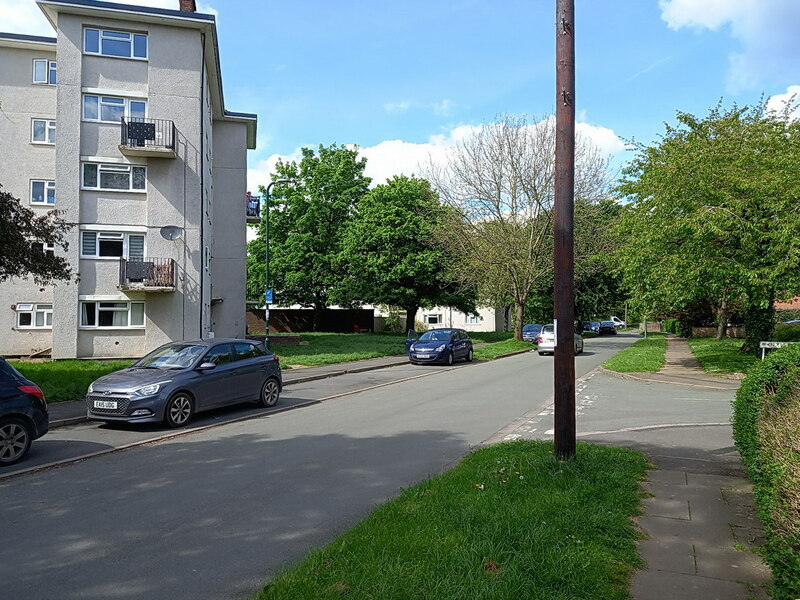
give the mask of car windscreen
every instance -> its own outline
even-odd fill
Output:
[[[189,368],[208,347],[203,345],[183,344],[171,344],[157,349],[153,351],[132,365],[135,368],[151,368],[166,369]]]
[[[431,330],[422,334],[419,339],[420,342],[431,341],[450,341],[452,334],[452,332],[448,330]]]
[[[603,321],[601,324],[601,326],[605,327],[609,326],[613,327],[615,325],[614,322],[610,321]]]
[[[540,325],[527,325],[523,327],[523,332],[537,331],[541,330],[542,326]]]

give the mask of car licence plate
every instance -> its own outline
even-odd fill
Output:
[[[424,359],[429,358],[430,358],[430,355],[428,354],[415,354],[416,358]]]
[[[117,401],[100,401],[96,400],[94,403],[94,408],[111,409],[117,409]]]

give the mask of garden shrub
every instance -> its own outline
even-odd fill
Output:
[[[662,327],[662,330],[669,333],[678,334],[679,320],[675,318],[669,318],[665,319]]]
[[[775,326],[771,339],[773,341],[793,341],[800,342],[800,324],[780,324]]]
[[[750,369],[737,394],[734,403],[733,428],[734,439],[753,483],[760,518],[765,530],[764,558],[772,569],[774,580],[773,599],[778,600],[800,599],[800,344],[774,351]]]

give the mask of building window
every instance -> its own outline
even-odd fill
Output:
[[[467,314],[464,322],[468,325],[477,325],[483,323],[483,317],[479,316],[480,315]]]
[[[146,117],[146,109],[147,105],[146,101],[140,100],[133,100],[121,97],[103,96],[83,95],[83,119],[89,121],[95,121],[119,123],[122,117]]]
[[[108,30],[85,28],[84,33],[84,53],[116,57],[148,59],[148,39],[146,34],[137,34]]]
[[[81,258],[119,258],[123,257],[133,260],[143,260],[145,253],[145,234],[138,234],[115,232],[81,231]]]
[[[430,325],[437,325],[443,323],[442,314],[425,314],[423,317],[423,323]]]
[[[52,304],[27,304],[16,304],[17,320],[17,328],[43,329],[52,327]]]
[[[38,205],[55,205],[55,181],[43,180],[31,180],[31,204]]]
[[[45,254],[48,256],[53,257],[55,253],[55,246],[53,243],[49,243],[37,241],[31,242],[31,248],[32,252],[40,254]]]
[[[56,138],[56,120],[32,119],[32,142],[36,143],[55,144]]]
[[[84,328],[139,328],[144,327],[144,302],[109,301],[105,302],[96,301],[81,302],[81,319],[80,326]]]
[[[82,163],[82,189],[88,189],[116,191],[146,190],[146,167],[121,164]]]
[[[33,83],[42,84],[50,84],[55,85],[57,81],[56,68],[57,64],[56,61],[45,59],[33,59]]]

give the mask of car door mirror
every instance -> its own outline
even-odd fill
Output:
[[[417,333],[414,329],[409,329],[407,333],[407,340],[409,340],[413,341],[418,339],[419,337]]]
[[[212,362],[202,362],[196,369],[202,371],[207,370],[211,370],[216,368],[216,364]]]

